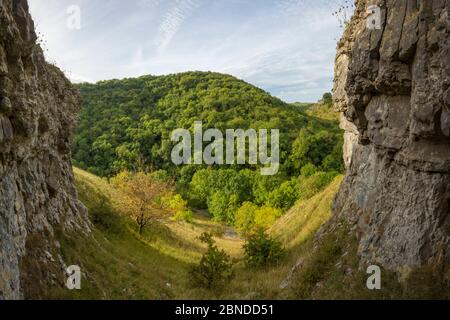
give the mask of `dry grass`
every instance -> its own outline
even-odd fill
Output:
[[[218,246],[234,257],[239,257],[242,252],[243,239],[237,238],[227,238],[224,226],[196,213],[192,224],[175,222],[168,217],[147,227],[141,237],[138,233],[137,226],[128,217],[123,215],[123,194],[108,183],[107,179],[102,179],[79,169],[74,168],[76,183],[80,198],[89,209],[90,219],[96,224],[91,238],[86,238],[79,235],[59,235],[63,253],[63,257],[67,264],[79,264],[84,272],[82,290],[72,292],[58,287],[54,287],[49,297],[57,299],[167,299],[190,298],[193,293],[188,277],[188,268],[199,260],[205,248],[197,238],[204,232],[209,232],[215,235]],[[199,295],[207,294],[200,291]]]
[[[270,230],[272,236],[283,242],[288,255],[279,265],[260,269],[249,268],[241,261],[243,240],[238,238],[227,238],[225,227],[210,220],[202,214],[196,213],[193,224],[180,223],[167,219],[151,226],[139,237],[135,224],[121,213],[121,199],[123,195],[106,181],[83,171],[75,169],[76,181],[81,199],[90,210],[90,218],[96,222],[92,237],[62,234],[56,235],[60,242],[63,258],[66,263],[80,265],[83,272],[82,291],[69,291],[58,286],[38,291],[54,299],[341,299],[448,298],[443,281],[429,270],[418,270],[404,286],[399,284],[395,274],[383,270],[383,291],[368,291],[365,285],[368,276],[359,268],[359,260],[356,254],[358,244],[353,233],[346,229],[345,223],[333,233],[326,234],[318,244],[313,241],[316,232],[330,217],[331,205],[343,177],[338,177],[322,192],[308,200],[297,203],[288,213],[276,222]],[[207,290],[193,287],[189,280],[189,268],[199,260],[205,249],[197,238],[204,232],[213,232],[218,245],[236,259],[235,276],[226,287],[219,290]],[[292,267],[301,260],[302,266],[290,277],[289,286],[282,289],[280,285],[291,273]]]
[[[230,284],[226,292],[221,293],[220,298],[225,298],[238,299],[242,298],[249,299],[286,299],[293,298],[287,290],[281,288],[281,284],[289,275],[294,265],[301,259],[312,251],[312,240],[317,231],[331,216],[331,206],[334,198],[342,181],[342,176],[338,176],[325,190],[308,200],[299,202],[284,216],[277,221],[269,231],[271,235],[282,242],[286,249],[288,254],[285,260],[277,266],[268,268],[264,268],[257,270],[242,267],[236,277]]]
[[[296,261],[310,252],[312,238],[319,227],[329,219],[331,204],[343,177],[337,178],[328,188],[311,199],[299,203],[292,209],[271,228],[270,233],[284,243],[288,254],[284,261],[275,267],[260,269],[249,269],[241,261],[243,240],[237,237],[227,237],[226,228],[201,214],[196,213],[192,224],[174,222],[169,218],[148,227],[142,236],[138,235],[137,228],[131,220],[122,215],[122,193],[115,189],[105,180],[75,168],[76,183],[81,199],[90,210],[90,218],[97,222],[92,238],[84,238],[78,235],[60,235],[64,259],[69,264],[79,264],[84,272],[82,291],[72,292],[55,287],[50,297],[58,299],[240,299],[270,299],[289,298],[288,293],[280,288],[281,282],[286,278]],[[198,262],[205,249],[197,238],[204,232],[213,232],[218,246],[236,259],[235,276],[228,286],[219,291],[210,291],[191,287],[188,275],[189,267]]]

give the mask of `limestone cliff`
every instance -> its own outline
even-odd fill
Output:
[[[450,237],[450,43],[449,0],[358,0],[355,14],[350,22],[338,47],[335,76],[334,101],[336,108],[343,113],[342,126],[346,131],[345,157],[348,167],[347,175],[335,202],[333,222],[342,218],[351,222],[358,233],[359,243],[359,254],[364,264],[379,264],[405,277],[411,269],[427,266],[448,266]],[[374,4],[381,8],[381,29],[372,30],[366,26],[368,16],[367,7]]]
[[[54,276],[45,271],[50,269],[47,265],[59,260],[50,253],[55,246],[51,239],[56,226],[65,230],[70,229],[87,228],[85,209],[77,199],[70,159],[70,140],[76,124],[79,105],[78,95],[61,71],[45,62],[42,49],[37,45],[33,22],[29,14],[27,0],[1,0],[0,5],[0,299],[15,299],[24,297],[24,293],[27,289],[27,281],[34,281],[36,286]]]

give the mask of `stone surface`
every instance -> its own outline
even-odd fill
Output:
[[[55,228],[88,230],[86,210],[77,199],[70,159],[70,140],[77,121],[79,102],[78,94],[72,87],[61,71],[45,62],[43,52],[36,42],[33,22],[28,12],[28,6],[26,0],[1,0],[0,5],[0,299],[22,299],[26,290],[22,284],[24,274],[30,274],[34,270],[25,270],[27,256],[31,254],[38,260],[33,262],[39,266],[41,256],[45,259],[44,247],[53,247],[49,242]],[[26,245],[32,235],[39,235],[40,242],[29,243],[29,247],[33,247],[34,252],[28,252]]]
[[[450,73],[450,24],[449,20],[450,0],[405,1],[383,0],[358,0],[356,11],[338,46],[335,75],[334,100],[336,109],[343,113],[342,127],[346,130],[345,160],[348,167],[346,178],[334,203],[334,216],[327,229],[338,219],[344,218],[356,227],[360,241],[359,252],[363,264],[379,264],[391,270],[403,273],[422,266],[448,264],[450,253],[450,133],[449,97]],[[373,3],[379,5],[382,13],[382,30],[370,30],[366,28],[366,8]]]

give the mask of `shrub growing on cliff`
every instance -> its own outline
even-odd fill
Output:
[[[232,276],[232,265],[231,258],[222,250],[218,249],[212,235],[208,233],[203,233],[201,237],[199,238],[201,242],[206,244],[208,248],[206,252],[202,257],[199,264],[191,269],[190,274],[193,284],[200,287],[208,289],[218,288],[224,285]]]

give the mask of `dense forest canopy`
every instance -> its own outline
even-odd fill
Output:
[[[249,202],[261,207],[274,208],[273,215],[279,215],[278,210],[286,210],[298,199],[305,196],[308,190],[300,190],[300,185],[313,177],[317,186],[323,184],[343,169],[342,158],[342,134],[333,116],[324,118],[323,114],[331,114],[330,95],[326,93],[320,107],[302,104],[288,104],[260,89],[229,75],[210,72],[188,72],[164,76],[144,76],[139,78],[105,81],[94,84],[78,84],[82,99],[82,108],[79,128],[76,134],[73,149],[74,164],[99,176],[112,177],[124,171],[157,172],[176,181],[178,192],[194,206],[208,209],[217,219],[232,223],[235,219],[235,214],[244,202]],[[234,165],[210,167],[203,165],[175,166],[171,160],[171,152],[175,143],[170,140],[172,131],[181,128],[193,131],[194,121],[202,121],[204,129],[216,128],[224,132],[228,129],[280,129],[280,172],[274,177],[261,177],[256,166],[247,165],[241,166]]]

